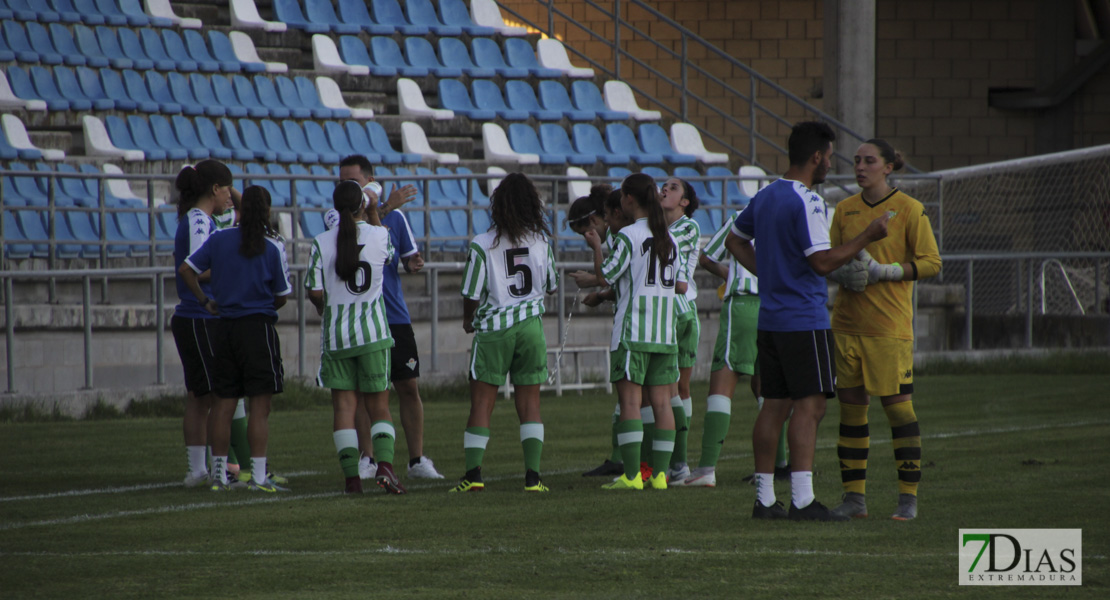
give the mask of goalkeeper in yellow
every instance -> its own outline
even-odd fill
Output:
[[[854,157],[854,170],[861,192],[838,203],[830,228],[830,243],[834,247],[857,236],[878,216],[891,212],[888,237],[868,245],[858,258],[829,275],[842,286],[835,298],[831,321],[836,347],[835,359],[840,412],[838,451],[844,494],[843,503],[832,511],[842,515],[861,518],[867,516],[865,489],[869,444],[868,409],[871,395],[879,397],[890,425],[898,478],[899,498],[893,520],[913,520],[917,514],[917,490],[921,475],[921,436],[912,403],[913,379],[913,282],[935,276],[941,271],[941,260],[933,230],[920,202],[887,184],[887,176],[904,165],[902,158],[887,141],[872,138],[859,147]]]

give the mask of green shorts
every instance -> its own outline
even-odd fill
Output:
[[[720,317],[720,324],[715,346],[711,371],[727,368],[737,373],[750,375],[754,374],[758,348],[756,344],[760,301],[757,295],[742,295],[727,297],[722,306]]]
[[[700,338],[700,320],[695,309],[677,318],[676,327],[676,334],[678,346],[678,368],[691,368],[695,366],[696,356]]]
[[[627,348],[622,344],[618,349],[610,352],[611,362],[610,382],[615,382],[625,379],[640,385],[668,385],[676,383],[679,378],[677,353],[661,353],[631,350]]]
[[[387,347],[377,350],[372,350],[366,353],[342,358],[331,357],[327,352],[322,355],[319,378],[324,387],[339,390],[355,390],[366,393],[375,393],[387,390],[390,384],[391,362],[391,348]]]
[[[471,379],[498,386],[504,385],[508,373],[514,385],[536,385],[544,383],[548,378],[546,343],[541,317],[532,317],[505,330],[482,332],[476,332],[473,339],[469,375]]]

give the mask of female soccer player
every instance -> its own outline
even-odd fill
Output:
[[[268,420],[272,396],[283,391],[283,371],[279,339],[275,326],[278,311],[292,292],[283,241],[270,227],[270,195],[263,187],[251,186],[242,194],[242,211],[239,226],[215,232],[202,246],[185,259],[178,272],[200,303],[209,312],[220,317],[215,323],[211,336],[215,363],[212,373],[215,398],[212,409],[215,418],[209,435],[213,454],[212,491],[228,490],[227,461],[231,422],[237,399],[243,395],[249,398],[248,436],[251,449],[252,478],[247,489],[266,492],[288,491],[268,479],[266,453],[269,433]],[[200,286],[197,275],[211,269],[211,298]]]
[[[506,382],[506,372],[511,375],[526,467],[525,492],[547,492],[539,473],[545,431],[540,416],[540,385],[547,377],[546,341],[541,317],[544,312],[543,294],[555,292],[558,284],[543,207],[533,183],[523,174],[511,173],[501,182],[491,196],[491,230],[475,237],[470,243],[463,277],[464,331],[474,334],[469,372],[471,395],[471,408],[464,436],[466,472],[452,493],[484,490],[481,467],[490,432],[490,419],[499,386]]]
[[[586,239],[594,252],[595,271],[602,285],[610,285],[616,290],[617,304],[611,344],[611,381],[616,383],[621,410],[619,434],[625,472],[614,482],[603,486],[607,489],[643,489],[644,482],[638,465],[644,434],[640,411],[644,397],[643,386],[648,386],[647,396],[654,413],[656,425],[652,448],[654,474],[649,481],[654,489],[667,489],[666,471],[674,445],[674,418],[669,406],[669,387],[678,381],[677,346],[675,330],[676,294],[685,292],[685,274],[678,264],[677,245],[667,226],[654,181],[647,174],[634,174],[625,179],[621,187],[623,212],[634,221],[614,236],[611,253],[603,264],[600,237],[595,232],[587,232]]]
[[[184,480],[185,487],[195,487],[206,484],[209,476],[206,455],[208,420],[213,401],[212,372],[214,365],[210,341],[210,325],[215,317],[201,304],[200,299],[211,295],[208,272],[198,276],[199,294],[193,293],[180,273],[176,277],[176,287],[180,301],[171,320],[171,329],[183,368],[187,397],[183,423],[184,439],[187,451],[188,472]],[[176,178],[175,186],[179,194],[178,207],[178,226],[175,237],[174,257],[175,267],[180,267],[188,256],[200,248],[217,227],[212,215],[225,209],[231,198],[232,173],[222,162],[206,159],[195,166],[186,166]]]
[[[340,214],[337,228],[323,232],[314,239],[305,284],[311,302],[323,316],[320,380],[333,391],[333,438],[345,480],[346,493],[360,493],[358,437],[355,428],[355,412],[361,397],[371,418],[370,433],[378,463],[375,478],[379,486],[393,494],[405,493],[392,468],[395,434],[389,407],[390,352],[393,344],[382,294],[384,270],[394,256],[388,231],[381,225],[376,205],[370,201],[356,181],[342,181],[333,192],[334,209]]]
[[[921,203],[889,185],[887,176],[904,165],[901,156],[886,140],[872,139],[859,146],[854,157],[856,179],[862,191],[838,204],[829,230],[833,247],[860,234],[875,218],[891,212],[887,237],[866,246],[864,259],[868,272],[868,286],[860,293],[843,286],[835,298],[831,321],[836,349],[837,390],[840,402],[840,434],[838,449],[844,493],[843,503],[832,511],[847,517],[866,517],[865,487],[869,440],[868,410],[870,396],[879,396],[890,425],[899,485],[899,501],[892,519],[911,520],[917,515],[917,490],[920,479],[921,445],[919,425],[912,405],[913,333],[913,282],[940,273],[941,260],[930,222]]]
[[[676,328],[678,351],[679,380],[672,389],[670,403],[674,417],[676,434],[675,447],[668,473],[668,480],[679,486],[691,474],[687,462],[687,440],[692,407],[690,381],[700,338],[700,323],[696,308],[697,288],[693,278],[698,262],[698,241],[701,234],[699,224],[691,217],[700,204],[695,191],[688,182],[678,178],[670,178],[661,187],[660,201],[667,223],[678,245],[678,258],[680,267],[686,271],[687,291],[678,297]]]

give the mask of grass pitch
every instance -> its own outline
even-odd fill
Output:
[[[903,523],[890,520],[898,496],[888,428],[881,407],[872,406],[867,519],[843,523],[757,522],[749,519],[755,490],[739,480],[751,471],[750,435],[756,406],[742,383],[734,403],[731,431],[718,467],[718,488],[616,493],[600,490],[602,480],[580,476],[609,454],[609,419],[615,398],[603,395],[544,397],[544,482],[553,490],[544,496],[523,494],[523,466],[515,413],[509,400],[497,406],[485,463],[486,492],[448,496],[446,491],[463,472],[462,435],[469,403],[456,391],[425,390],[426,452],[448,479],[437,482],[405,481],[411,493],[394,497],[374,488],[357,498],[340,495],[343,481],[332,443],[330,406],[302,402],[289,411],[278,397],[271,419],[270,464],[290,476],[290,494],[215,493],[180,488],[185,462],[179,417],[139,417],[0,423],[0,598],[314,598],[318,597],[553,598],[1023,598],[1106,598],[1110,592],[1110,523],[1106,466],[1110,461],[1110,374],[975,374],[918,376],[915,398],[925,448],[918,520]],[[1082,528],[1084,545],[1083,588],[958,587],[959,528]],[[818,499],[831,506],[839,500],[840,484],[835,449],[839,408],[833,402],[820,429],[815,486]],[[694,386],[695,414],[690,440],[692,461],[699,455],[705,386]],[[397,450],[399,464],[408,452],[401,434]],[[789,502],[789,485],[778,484],[779,498]]]

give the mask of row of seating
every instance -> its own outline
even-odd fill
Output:
[[[158,8],[164,9],[158,14],[144,12],[138,0],[0,0],[0,19],[18,19],[23,21],[46,22],[84,23],[92,25],[104,24],[135,27],[150,26],[168,27],[177,23],[165,14],[168,9],[168,2],[162,2]]]
[[[494,28],[477,25],[472,19],[466,7],[461,0],[438,0],[439,13],[430,0],[406,0],[404,10],[393,0],[338,0],[337,7],[333,7],[331,0],[274,0],[273,9],[276,20],[284,23],[289,27],[312,33],[356,34],[363,30],[372,34],[390,34],[397,32],[407,35],[429,35],[458,36],[464,34],[476,36],[491,36],[498,32]]]
[[[331,108],[323,103],[321,90],[309,79],[299,76],[293,79],[284,76],[268,77],[260,75],[254,77],[169,73],[165,76],[150,70],[142,74],[133,70],[116,71],[105,69],[55,67],[52,71],[34,65],[27,70],[12,64],[5,71],[13,94],[21,100],[43,100],[50,110],[104,110],[139,111],[149,113],[244,117],[305,118],[327,119],[352,117],[350,108]],[[339,89],[332,80],[333,92]]]
[[[486,121],[498,118],[505,120],[525,120],[532,118],[541,121],[557,121],[564,118],[574,121],[592,121],[599,118],[605,120],[625,120],[630,118],[630,114],[623,111],[610,110],[606,104],[601,92],[592,81],[580,80],[572,82],[570,96],[562,83],[557,81],[540,81],[537,86],[538,92],[525,80],[509,80],[504,83],[504,97],[500,86],[489,80],[474,80],[469,87],[461,81],[452,79],[440,79],[438,83],[439,99],[443,108],[472,119]]]
[[[0,61],[16,61],[28,63],[83,65],[94,67],[134,68],[139,70],[156,69],[162,71],[195,72],[262,72],[268,69],[260,60],[246,61],[239,56],[229,36],[218,30],[209,30],[207,39],[197,31],[188,29],[181,34],[172,29],[91,27],[76,24],[72,30],[55,22],[47,27],[35,22],[21,23],[6,19],[0,27]]]
[[[488,78],[499,76],[506,78],[522,78],[532,76],[542,78],[556,78],[565,75],[561,70],[541,66],[529,41],[519,38],[504,39],[504,49],[493,38],[477,37],[472,39],[469,46],[458,38],[442,37],[436,41],[438,52],[428,40],[422,37],[405,37],[400,46],[392,37],[380,36],[371,37],[368,45],[356,36],[339,36],[338,48],[341,58],[349,65],[367,67],[371,75],[385,77],[400,75],[407,77],[459,77],[464,75],[474,78]]]
[[[642,165],[668,163],[676,165],[727,162],[727,155],[705,151],[697,131],[688,124],[675,124],[672,128],[673,137],[657,124],[645,123],[638,127],[639,135],[622,122],[605,124],[604,134],[591,124],[577,123],[572,126],[570,137],[562,126],[549,123],[540,124],[538,132],[529,125],[518,123],[509,124],[507,137],[504,129],[493,123],[484,123],[483,128],[483,144],[487,160],[523,164],[566,164],[590,165],[597,162],[610,165],[621,165],[633,162]],[[676,142],[691,129],[698,142],[684,145]]]

